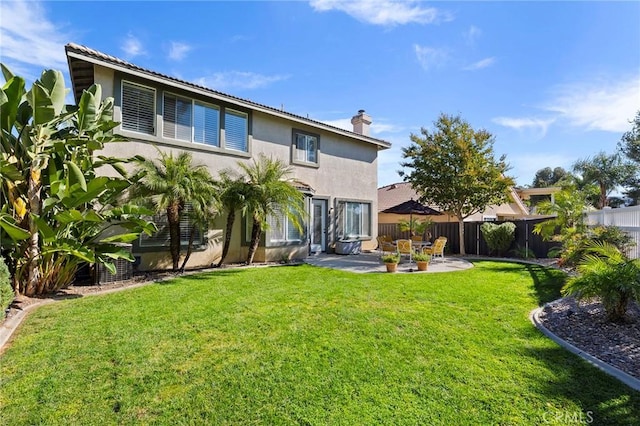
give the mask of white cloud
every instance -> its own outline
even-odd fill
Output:
[[[351,118],[343,118],[345,119],[325,120],[318,120],[325,124],[349,131],[353,131],[353,126],[351,123]]]
[[[38,75],[42,67],[53,68],[63,70],[67,68],[64,46],[73,37],[62,28],[63,27],[50,21],[46,16],[46,12],[40,3],[35,1],[1,1],[0,6],[0,38],[1,42],[0,59],[11,67],[13,72],[23,74],[27,69],[34,66],[38,66]]]
[[[473,25],[470,26],[470,27],[463,35],[467,43],[467,44],[471,45],[475,44],[475,41],[481,36],[482,32],[482,30],[477,27]]]
[[[169,54],[169,58],[172,60],[179,61],[185,58],[188,52],[192,50],[192,46],[184,43],[171,41],[170,45]]]
[[[141,55],[146,54],[143,46],[140,40],[131,33],[129,33],[126,38],[121,45],[121,49],[125,54],[126,58],[132,58]]]
[[[471,64],[463,68],[463,70],[468,70],[470,71],[483,69],[488,67],[494,64],[495,62],[495,57],[490,57],[486,58]]]
[[[288,79],[289,75],[276,75],[268,76],[250,72],[229,71],[231,72],[223,72],[215,73],[210,76],[199,78],[196,83],[216,90],[241,89],[255,89],[267,86],[276,82]]]
[[[633,118],[640,107],[640,75],[624,79],[613,79],[579,83],[561,86],[556,89],[554,98],[542,108],[557,113],[560,118],[567,120],[570,125],[584,128],[588,130],[597,130],[621,133],[629,130],[629,121]]]
[[[336,10],[346,13],[358,20],[364,22],[377,25],[387,25],[391,26],[412,23],[428,24],[440,21],[449,21],[453,17],[448,13],[444,12],[432,7],[424,7],[422,2],[414,0],[311,0],[310,3],[314,10],[321,12]]]
[[[548,119],[530,118],[521,118],[501,117],[497,117],[492,119],[494,123],[520,131],[530,129],[540,131],[540,136],[544,136],[546,134],[548,127],[556,120],[553,118]]]
[[[448,54],[446,50],[442,49],[425,46],[416,45],[414,45],[414,50],[418,61],[424,70],[428,70],[432,68],[441,66],[446,62],[448,58]]]

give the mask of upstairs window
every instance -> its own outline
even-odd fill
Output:
[[[294,131],[293,151],[294,150],[293,156],[294,162],[299,162],[317,164],[318,162],[318,141],[319,137],[316,135],[301,133]]]
[[[195,102],[194,107],[193,140],[198,143],[202,143],[213,146],[219,147],[220,119],[220,112],[218,108],[197,102]]]
[[[122,84],[122,129],[153,135],[155,131],[155,90],[150,88],[131,83],[124,81]]]
[[[248,118],[247,114],[232,110],[226,108],[225,113],[225,148],[244,152],[248,152]]]
[[[188,99],[178,97],[173,95],[165,94],[163,108],[163,137],[187,141],[192,141],[192,102]]]

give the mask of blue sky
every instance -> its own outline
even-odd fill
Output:
[[[68,74],[63,45],[69,42],[82,44],[150,69],[288,111],[350,129],[349,119],[361,108],[373,117],[372,135],[392,142],[393,148],[379,154],[379,186],[400,181],[401,148],[409,144],[409,135],[432,125],[440,113],[459,114],[477,128],[485,128],[495,135],[495,154],[505,154],[512,167],[510,172],[520,186],[530,184],[536,171],[544,166],[569,168],[577,159],[591,156],[602,150],[611,154],[640,106],[640,2],[457,2],[322,0],[303,1],[91,2],[36,1],[16,2],[4,0],[0,3],[0,58],[15,72],[33,80],[45,68],[57,68]]]

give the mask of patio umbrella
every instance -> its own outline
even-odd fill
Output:
[[[386,209],[382,211],[383,213],[408,214],[410,215],[410,234],[412,234],[412,228],[413,224],[412,220],[413,214],[424,215],[442,215],[442,213],[411,198],[410,200],[404,202],[392,207]]]

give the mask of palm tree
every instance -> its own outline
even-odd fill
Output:
[[[247,264],[251,264],[260,240],[263,231],[268,228],[268,218],[273,215],[284,213],[292,224],[301,230],[300,218],[304,213],[303,196],[287,178],[292,170],[281,161],[266,157],[262,154],[258,159],[249,164],[240,163],[239,165],[245,174],[247,185],[246,201],[247,211],[252,215],[252,224],[251,241],[247,258]]]
[[[627,161],[624,161],[618,153],[608,155],[603,152],[601,152],[592,158],[588,158],[579,160],[573,165],[573,170],[581,175],[583,180],[587,182],[596,184],[599,189],[599,195],[596,207],[601,209],[607,206],[607,197],[617,186],[622,185],[630,179],[634,177],[638,168],[634,165]]]
[[[233,226],[236,215],[239,210],[246,211],[246,195],[248,186],[243,177],[231,170],[227,169],[220,173],[218,180],[220,207],[226,211],[227,215],[222,254],[219,262],[216,266],[220,267],[223,263],[228,253],[230,244]]]
[[[597,297],[601,299],[610,321],[620,321],[624,320],[629,303],[633,300],[640,302],[640,261],[636,259],[631,260],[614,245],[604,242],[591,242],[587,253],[577,267],[580,275],[569,280],[563,291],[564,295],[575,296],[580,299],[585,299]]]
[[[197,209],[208,210],[204,207],[209,202],[213,203],[215,190],[214,182],[206,166],[192,164],[192,154],[183,151],[176,157],[171,153],[167,154],[159,151],[160,157],[158,161],[146,160],[140,162],[137,173],[143,175],[134,190],[134,198],[140,198],[145,200],[159,213],[166,212],[170,238],[170,249],[173,270],[177,271],[179,267],[180,249],[180,220],[188,203],[195,205]]]

